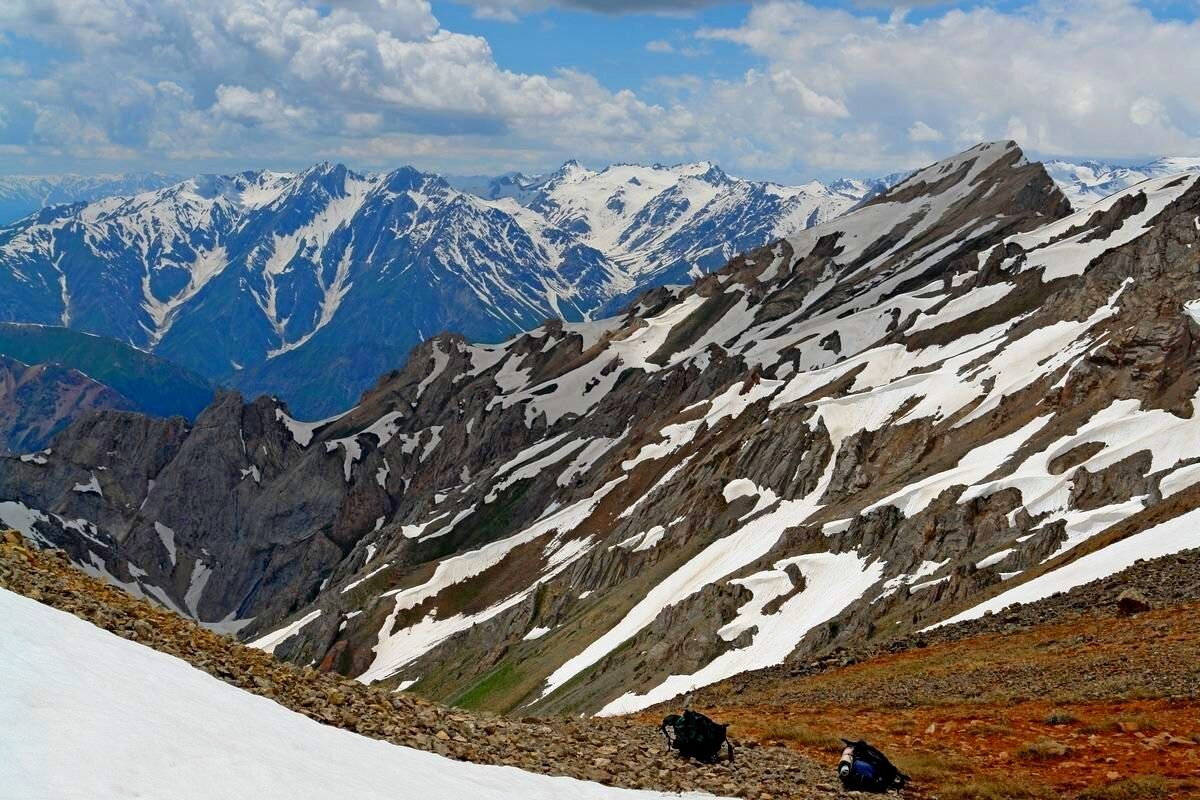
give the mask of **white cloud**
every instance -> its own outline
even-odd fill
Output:
[[[268,89],[253,91],[241,86],[231,86],[221,85],[216,88],[216,101],[210,109],[214,116],[250,125],[265,125],[276,127],[289,128],[297,124],[311,124],[310,116],[307,111],[286,105],[274,90]]]
[[[1164,105],[1157,99],[1143,96],[1134,100],[1129,109],[1129,119],[1136,125],[1143,127],[1149,126],[1164,127],[1170,124]]]
[[[918,120],[908,129],[908,139],[912,142],[934,142],[941,141],[945,138],[942,133],[922,121]]]
[[[772,70],[767,78],[767,83],[775,94],[786,102],[790,109],[813,115],[840,118],[849,116],[849,111],[841,101],[821,94],[813,90],[788,68]],[[759,74],[752,70],[746,75],[746,82],[749,87],[761,80]]]
[[[1028,150],[1046,153],[1083,153],[1114,157],[1156,153],[1200,153],[1200,98],[1179,76],[1200,74],[1200,24],[1160,20],[1131,0],[1043,0],[1009,13],[985,6],[966,11],[951,9],[914,20],[898,13],[885,20],[788,0],[774,0],[753,6],[742,26],[701,32],[700,37],[738,44],[766,61],[769,74],[790,73],[847,112],[819,121],[784,116],[772,119],[769,132],[752,137],[751,152],[790,154],[790,143],[807,143],[813,156],[824,159],[824,165],[845,163],[849,150],[872,140],[877,148],[862,164],[873,161],[883,168],[911,164],[930,154],[922,148],[944,140],[944,148],[1015,135]],[[772,104],[759,92],[721,95],[745,115]],[[770,86],[780,100],[789,93],[786,87]]]
[[[610,14],[650,13],[657,14],[683,14],[706,7],[732,2],[736,0],[461,0],[475,7],[475,15],[483,18],[514,21],[521,15],[556,7]]]
[[[299,165],[337,157],[368,168],[408,162],[443,170],[539,169],[571,156],[591,161],[714,159],[736,172],[786,180],[822,175],[881,173],[917,165],[983,139],[1016,138],[1032,152],[1120,157],[1200,153],[1200,96],[1182,76],[1200,75],[1200,24],[1158,20],[1133,0],[1037,0],[1010,13],[988,5],[965,10],[933,6],[930,14],[867,15],[790,0],[765,0],[751,5],[738,26],[686,34],[686,22],[670,38],[646,43],[650,52],[707,53],[698,74],[650,77],[638,91],[608,89],[592,76],[570,68],[529,75],[503,67],[484,38],[443,29],[427,0],[10,0],[0,3],[0,28],[10,36],[43,41],[56,55],[32,69],[13,54],[0,62],[0,140],[16,169],[60,168],[65,158],[117,168],[137,165],[181,170],[209,158],[238,166]],[[554,5],[607,11],[681,12],[709,4],[701,0],[470,0],[477,12],[511,18]],[[736,74],[721,69],[730,46],[753,58],[756,67]]]
[[[497,64],[487,40],[442,29],[427,0],[340,0],[331,8],[318,8],[315,0],[19,0],[0,6],[0,26],[69,53],[37,80],[17,74],[0,95],[0,113],[27,118],[31,148],[49,159],[66,152],[78,158],[156,158],[189,151],[241,153],[254,163],[264,151],[305,163],[333,149],[355,149],[344,137],[379,139],[412,142],[426,136],[489,138],[511,151],[560,149],[577,156],[595,140],[599,149],[615,146],[618,136],[633,144],[660,142],[670,147],[674,138],[692,136],[676,123],[689,115],[644,102],[628,91],[611,92],[585,75],[567,71],[546,75],[516,73]]]

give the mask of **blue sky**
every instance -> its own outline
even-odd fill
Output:
[[[183,173],[265,167],[292,169],[328,158],[370,170],[405,165],[458,174],[548,170],[572,156],[594,167],[616,161],[716,161],[735,174],[786,181],[881,173],[925,163],[984,139],[1015,138],[1033,155],[1075,155],[1133,162],[1156,154],[1200,154],[1200,47],[1200,0],[1050,0],[956,3],[912,2],[907,9],[874,0],[760,0],[754,3],[713,0],[10,0],[0,5],[0,174],[156,170]]]

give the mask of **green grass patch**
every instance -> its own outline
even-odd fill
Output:
[[[524,676],[511,662],[504,662],[490,672],[474,684],[452,702],[453,705],[470,710],[485,710],[505,706],[505,695],[517,688]]]
[[[846,747],[841,738],[827,731],[821,730],[802,723],[794,722],[779,722],[771,725],[764,729],[761,738],[786,742],[790,742],[831,752],[840,752]]]
[[[1014,778],[982,778],[959,783],[955,782],[941,788],[937,796],[943,800],[1046,800],[1060,796],[1047,788]]]
[[[1080,731],[1085,734],[1116,733],[1124,731],[1131,732],[1156,732],[1161,730],[1161,724],[1153,717],[1143,714],[1126,714],[1090,722],[1082,727]]]
[[[901,772],[916,780],[927,781],[954,781],[964,775],[970,774],[973,769],[971,763],[960,757],[946,752],[934,752],[914,751],[915,752],[893,754],[892,761]]]

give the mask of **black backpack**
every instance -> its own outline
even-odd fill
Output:
[[[886,792],[892,789],[903,789],[909,778],[902,773],[876,748],[864,741],[853,741],[842,739],[846,746],[838,766],[838,774],[845,789],[855,791]]]
[[[686,709],[682,715],[673,714],[664,718],[661,729],[667,742],[668,749],[675,749],[683,756],[710,763],[716,760],[724,744],[728,750],[728,759],[732,762],[734,758],[732,743],[727,738],[727,725],[719,724],[702,714]]]

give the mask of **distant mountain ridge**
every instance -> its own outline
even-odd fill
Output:
[[[78,370],[55,363],[28,364],[0,353],[0,454],[21,454],[29,462],[41,461],[46,454],[42,452],[56,435],[86,413],[99,410],[136,411],[136,405],[127,398]]]
[[[479,197],[486,200],[515,199],[523,205],[529,202],[543,185],[550,179],[550,175],[538,175],[530,176],[520,172],[509,172],[496,176],[479,175],[475,176],[446,176],[446,180],[456,189]]]
[[[1077,210],[1088,208],[1108,196],[1146,180],[1179,173],[1200,171],[1200,157],[1171,156],[1159,158],[1141,165],[1124,166],[1093,160],[1056,159],[1045,162],[1044,166]]]
[[[135,409],[154,416],[182,416],[193,420],[213,399],[214,387],[202,377],[173,363],[110,338],[83,333],[66,328],[13,323],[0,323],[0,353],[28,364],[54,363],[79,371],[131,400]]]
[[[153,172],[124,173],[89,176],[70,174],[26,176],[0,176],[0,226],[16,221],[47,206],[91,201],[112,196],[136,194],[161,188],[183,180],[183,176]]]
[[[563,228],[612,258],[640,289],[668,283],[684,283],[727,262],[734,254],[836,217],[902,180],[907,172],[863,180],[846,178],[827,183],[814,181],[792,186],[766,181],[752,181],[731,176],[709,160],[675,165],[618,163],[593,171],[576,160],[570,160],[553,173],[531,176],[516,171],[495,177],[450,178],[451,184],[509,210],[522,205],[556,227]],[[632,297],[623,294],[604,309],[613,312]]]
[[[262,171],[200,176],[131,197],[113,196],[81,205],[48,207],[0,230],[0,320],[62,326],[107,336],[167,358],[218,383],[284,397],[301,416],[322,417],[351,405],[379,375],[399,365],[414,345],[444,330],[496,342],[554,317],[576,322],[624,304],[650,285],[686,281],[723,263],[734,253],[844,213],[880,188],[872,183],[846,181],[833,188],[814,183],[795,188],[735,179],[708,162],[674,167],[619,165],[594,173],[571,161],[552,175],[536,179],[514,177],[489,200],[456,190],[441,177],[406,167],[382,174],[363,174],[326,162],[297,173]]]
[[[889,187],[886,179],[866,181],[845,180],[829,185],[814,181],[796,187],[732,177],[712,162],[704,161],[673,166],[618,164],[594,172],[573,161],[539,184],[526,206],[556,226],[568,230],[615,261],[640,289],[653,285],[686,283],[723,265],[736,254],[838,217]],[[616,313],[637,291],[619,297],[604,310]]]

